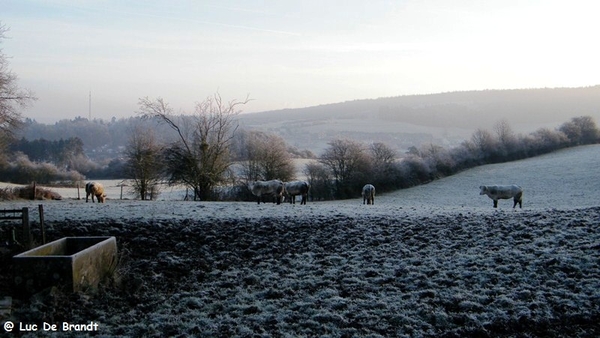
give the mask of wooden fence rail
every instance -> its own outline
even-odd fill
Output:
[[[22,244],[25,250],[28,250],[32,248],[32,236],[30,227],[29,216],[29,210],[26,206],[21,209],[6,209],[0,210],[0,220],[16,221],[21,220],[21,236]],[[1,227],[7,224],[5,222],[1,222],[0,225]]]

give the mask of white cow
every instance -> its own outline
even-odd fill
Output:
[[[363,204],[374,204],[375,188],[372,184],[366,184],[363,188],[362,190]]]
[[[310,187],[309,183],[306,181],[293,181],[284,183],[285,190],[284,193],[285,197],[289,199],[290,204],[295,204],[295,199],[296,195],[301,195],[301,205],[303,204],[305,205],[307,201],[307,198]]]
[[[522,200],[523,190],[520,186],[514,185],[485,185],[480,187],[480,195],[486,195],[494,201],[493,204],[494,208],[497,208],[499,199],[507,199],[514,198],[514,203],[513,207],[514,209],[518,203],[521,209],[522,207]]]
[[[253,195],[257,196],[258,200],[259,205],[263,196],[274,196],[277,204],[280,204],[281,202],[284,190],[284,185],[282,181],[278,180],[271,180],[269,181],[258,181],[248,182],[248,187]]]

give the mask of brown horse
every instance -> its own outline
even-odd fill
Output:
[[[91,197],[93,204],[94,202],[94,197],[95,195],[99,203],[104,203],[106,196],[104,192],[104,188],[102,184],[95,182],[90,182],[85,185],[86,194],[86,204],[88,201],[88,199],[91,194]]]

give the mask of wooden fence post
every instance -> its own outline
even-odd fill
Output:
[[[36,196],[36,183],[34,180],[32,183],[32,191],[31,200],[35,200]]]
[[[28,250],[32,248],[32,237],[30,229],[29,219],[28,208],[23,206],[22,211],[22,219],[23,229],[24,245],[27,251]]]
[[[44,220],[44,216],[43,205],[41,204],[38,206],[39,210],[40,223],[42,238],[42,244],[46,244],[46,238]]]

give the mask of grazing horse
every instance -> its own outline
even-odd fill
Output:
[[[372,184],[366,184],[363,188],[362,190],[363,204],[374,204],[375,188]]]
[[[91,194],[92,203],[93,202],[94,204],[94,197],[95,195],[99,203],[104,203],[105,199],[106,196],[104,192],[104,188],[102,184],[95,182],[88,182],[85,187],[86,193],[86,204],[88,201],[88,199]]]
[[[485,185],[480,187],[480,195],[486,195],[493,200],[493,207],[497,209],[498,203],[498,199],[508,199],[513,198],[514,202],[513,208],[515,208],[518,203],[521,209],[522,207],[522,200],[523,190],[520,186],[514,185]]]
[[[263,196],[275,196],[276,202],[278,204],[282,203],[281,202],[284,190],[284,185],[282,181],[278,180],[272,180],[268,181],[260,181],[248,182],[248,187],[253,195],[257,196],[258,200],[259,205]]]
[[[284,187],[285,189],[284,193],[285,197],[289,199],[290,204],[295,204],[295,199],[296,195],[301,195],[301,205],[306,204],[308,193],[310,186],[308,182],[304,181],[292,181],[284,183]]]

